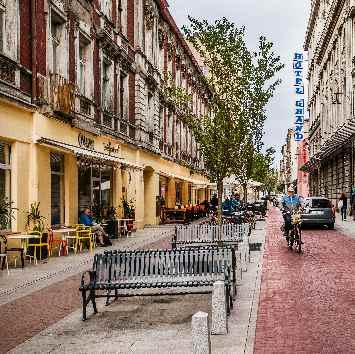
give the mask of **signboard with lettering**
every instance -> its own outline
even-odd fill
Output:
[[[295,79],[294,84],[296,97],[295,104],[294,138],[296,142],[303,140],[304,136],[303,128],[304,124],[305,112],[305,101],[304,97],[305,91],[303,77],[303,66],[304,60],[303,53],[295,53],[293,61],[293,70],[295,75]]]
[[[81,133],[79,133],[78,138],[78,143],[80,147],[86,148],[92,150],[94,150],[95,149],[94,144],[94,140]]]

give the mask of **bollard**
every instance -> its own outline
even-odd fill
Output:
[[[223,281],[216,281],[213,286],[212,303],[212,328],[211,332],[216,335],[223,334],[228,334],[227,316],[227,312],[226,295],[225,285]]]
[[[200,311],[196,313],[196,314],[192,316],[192,339],[193,347],[192,354],[211,354],[211,348],[210,335],[208,319],[208,314]]]

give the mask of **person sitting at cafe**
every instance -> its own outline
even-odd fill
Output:
[[[89,208],[85,208],[80,215],[79,220],[80,224],[91,227],[92,232],[96,235],[96,238],[100,246],[103,246],[112,245],[112,244],[107,234],[101,225],[94,222],[91,214],[91,210]]]

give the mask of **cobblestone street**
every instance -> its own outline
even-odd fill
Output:
[[[267,239],[265,247],[261,289],[256,333],[255,354],[288,353],[355,353],[355,340],[353,335],[355,328],[354,298],[355,286],[355,241],[337,231],[325,230],[304,230],[303,234],[304,246],[304,253],[300,255],[287,249],[285,240],[281,236],[280,226],[282,217],[278,210],[273,209],[270,214],[267,225]]]

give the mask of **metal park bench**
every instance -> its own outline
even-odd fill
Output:
[[[172,242],[172,248],[174,249],[178,247],[190,246],[197,245],[195,246],[223,243],[221,244],[237,245],[247,240],[250,234],[250,224],[227,224],[215,225],[201,224],[199,225],[177,225],[175,228],[175,233]]]
[[[215,225],[202,224],[198,225],[176,225],[172,241],[172,248],[198,247],[210,245],[219,246],[224,246],[229,245],[235,247],[239,252],[239,260],[242,262],[241,267],[245,272],[247,269],[247,260],[249,257],[249,240],[251,228],[249,224],[227,224]]]
[[[95,256],[92,270],[82,274],[80,290],[82,292],[83,320],[87,319],[86,312],[87,305],[91,302],[95,313],[97,313],[96,298],[104,297],[108,306],[110,298],[118,299],[120,297],[164,295],[203,294],[212,292],[214,283],[221,280],[225,283],[226,304],[228,314],[233,306],[233,300],[231,292],[231,288],[233,281],[231,269],[226,261],[225,251],[217,249],[211,250],[195,248],[176,250],[124,251],[109,251]]]

